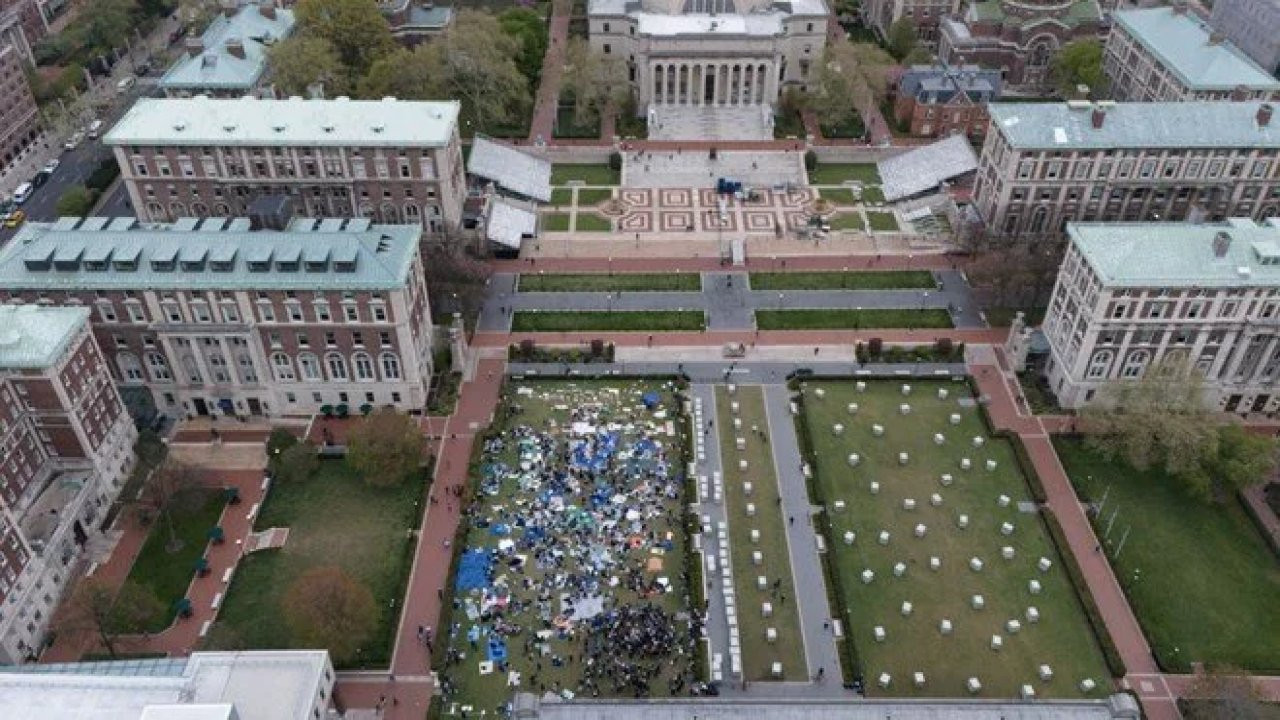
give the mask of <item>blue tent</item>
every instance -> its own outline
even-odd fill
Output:
[[[659,394],[655,392],[649,392],[642,395],[642,400],[647,409],[652,410],[656,408],[659,404],[661,399]]]
[[[457,592],[462,592],[489,587],[492,574],[492,559],[489,551],[482,549],[473,549],[465,552],[459,559],[459,564],[455,582],[455,588]]]

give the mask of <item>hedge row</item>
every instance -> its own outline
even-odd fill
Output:
[[[1124,677],[1127,673],[1124,662],[1107,629],[1101,613],[1089,590],[1082,570],[1068,543],[1063,528],[1051,509],[1043,508],[1041,515],[1063,563],[1068,577],[1074,588],[1076,597],[1080,604],[1103,654],[1105,661],[1112,676],[1117,678]]]

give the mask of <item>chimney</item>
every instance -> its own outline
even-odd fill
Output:
[[[1187,12],[1187,5],[1185,0],[1176,0],[1172,4],[1171,9],[1173,14],[1178,15],[1185,15]]]
[[[1224,34],[1218,31],[1212,31],[1209,36],[1207,44],[1211,46],[1216,46],[1221,44],[1225,39]]]
[[[1092,128],[1099,129],[1103,127],[1106,113],[1106,110],[1101,107],[1095,106],[1092,111],[1091,118]]]
[[[238,5],[237,0],[220,0],[222,13],[226,18],[230,18],[234,16],[238,9]]]
[[[196,36],[189,36],[185,38],[185,49],[190,57],[196,57],[202,54],[204,50],[203,38]]]
[[[1249,95],[1249,89],[1243,85],[1238,85],[1233,88],[1230,98],[1233,102],[1242,102],[1247,100]]]
[[[240,59],[245,59],[246,55],[243,40],[238,37],[231,37],[226,40],[225,46],[228,54]]]
[[[1273,112],[1273,106],[1269,103],[1262,103],[1259,108],[1256,115],[1256,120],[1259,127],[1265,127],[1269,125]]]
[[[1221,258],[1225,256],[1230,247],[1232,239],[1229,233],[1225,231],[1219,231],[1214,234],[1212,245],[1213,253],[1216,258]]]
[[[274,20],[278,17],[274,0],[260,0],[259,5],[259,12],[263,17],[272,20]]]

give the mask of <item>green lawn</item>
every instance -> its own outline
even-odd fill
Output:
[[[851,189],[843,187],[836,188],[830,187],[823,187],[818,189],[819,196],[823,199],[838,205],[852,205],[857,202]]]
[[[1054,445],[1081,498],[1100,502],[1105,492],[1107,499],[1099,522],[1101,535],[1115,510],[1119,510],[1107,544],[1112,554],[1127,530],[1128,536],[1118,558],[1111,561],[1160,664],[1169,672],[1188,672],[1192,662],[1230,665],[1260,674],[1280,674],[1280,564],[1236,500],[1220,505],[1199,503],[1184,493],[1177,482],[1157,471],[1139,472],[1090,452],[1079,441],[1061,440]]]
[[[218,617],[221,638],[225,631],[248,649],[281,649],[295,647],[280,612],[280,600],[292,581],[306,571],[316,566],[337,565],[370,588],[381,612],[376,633],[355,664],[361,667],[387,667],[414,546],[407,530],[418,527],[418,502],[423,498],[423,482],[419,478],[389,489],[369,486],[340,460],[323,461],[317,474],[310,479],[292,484],[274,484],[255,521],[255,530],[287,526],[291,532],[284,548],[254,552],[241,560]]]
[[[832,527],[830,550],[852,624],[847,630],[864,667],[869,695],[967,697],[966,679],[978,677],[984,698],[1015,698],[1023,684],[1031,684],[1040,697],[1079,697],[1078,682],[1089,677],[1099,684],[1093,695],[1101,697],[1108,693],[1109,676],[1100,651],[1051,540],[1038,516],[1018,508],[1031,498],[1009,442],[988,436],[966,384],[913,381],[910,396],[903,396],[899,382],[870,380],[861,393],[852,381],[807,382],[803,409],[816,454],[816,483],[824,497]],[[1049,664],[1055,676],[1048,683],[1038,680],[1038,665]],[[952,635],[942,635],[938,626],[943,618],[952,621]],[[892,677],[889,689],[880,689],[877,678],[886,671]],[[914,688],[912,673],[926,674],[926,687]],[[1053,562],[1048,573],[1036,568],[1041,556]],[[999,527],[1007,521],[1015,527],[1012,536],[1003,536]],[[974,610],[971,596],[982,595],[986,607]],[[1033,578],[1043,585],[1039,596],[1028,592]],[[1003,649],[991,650],[992,635],[1002,636]],[[1018,618],[1023,628],[1012,634],[1005,625]],[[1039,610],[1039,622],[1027,621],[1028,607]],[[1004,546],[1014,548],[1013,560],[1002,559]],[[876,626],[885,628],[885,641],[875,641]],[[981,572],[970,569],[971,558],[983,561]],[[908,617],[900,610],[904,600],[914,605]],[[861,456],[856,468],[847,462],[851,452]],[[970,458],[973,470],[961,470],[961,458]],[[861,579],[865,569],[875,573],[870,584]],[[968,515],[968,528],[959,528],[959,515]],[[884,427],[883,437],[874,436],[872,424]],[[925,537],[915,537],[916,525],[925,525]],[[882,530],[890,534],[887,545],[877,539]],[[898,562],[906,567],[901,578],[894,575]],[[951,485],[943,486],[942,474],[953,475]],[[899,413],[902,402],[910,405],[910,415]],[[986,470],[987,459],[997,462],[996,471]],[[940,569],[931,570],[931,557],[939,558]],[[985,438],[982,448],[974,447],[973,437]],[[944,435],[943,445],[934,444],[934,433]],[[845,532],[856,533],[852,545],[845,541]],[[951,425],[948,416],[959,414],[960,424]],[[998,500],[1003,494],[1012,502],[1003,508]],[[937,397],[940,387],[949,390],[947,399]],[[908,463],[900,465],[900,452],[908,453]],[[903,507],[906,499],[915,501],[914,510]],[[849,403],[858,403],[856,413],[848,412]],[[838,423],[845,427],[840,435],[832,429]]]
[[[890,212],[878,212],[868,211],[866,214],[871,231],[896,231],[900,229],[894,214]]]
[[[552,213],[544,213],[541,217],[542,225],[541,229],[545,232],[568,232],[570,229],[570,223],[571,215],[566,212],[554,212]]]
[[[576,216],[575,230],[579,232],[608,232],[612,230],[612,224],[610,220],[595,213],[579,211]]]
[[[650,274],[640,273],[622,273],[614,274],[592,273],[566,274],[520,274],[518,292],[618,292],[672,291],[701,292],[701,276],[697,273]]]
[[[611,169],[606,165],[580,164],[557,164],[552,167],[551,185],[564,185],[571,181],[580,181],[586,185],[604,186],[613,185],[618,185],[620,181],[620,172]]]
[[[517,311],[513,316],[512,332],[604,331],[696,331],[705,329],[705,318],[703,311]]]
[[[613,190],[609,188],[580,188],[578,192],[577,202],[579,206],[589,206],[596,205],[612,198]]]
[[[836,214],[830,218],[830,224],[833,230],[838,230],[865,231],[866,226],[860,213],[854,212],[842,212]]]
[[[848,181],[860,181],[866,184],[880,184],[881,180],[876,165],[872,163],[819,163],[818,167],[809,173],[809,182],[813,185],[838,185]]]
[[[950,316],[947,311],[940,309],[867,309],[860,310],[820,309],[799,309],[795,310],[755,310],[757,329],[764,330],[810,329],[890,329],[953,328]]]
[[[869,185],[862,188],[861,201],[865,203],[882,203],[886,200],[880,185]]]
[[[550,632],[543,640],[533,637],[562,612],[561,590],[554,586],[543,595],[542,583],[550,574],[602,581],[589,592],[606,598],[605,610],[652,604],[671,614],[679,645],[653,658],[622,658],[656,669],[650,688],[652,696],[669,696],[668,678],[690,672],[689,624],[677,614],[688,612],[684,574],[687,545],[682,520],[684,486],[678,484],[653,505],[656,514],[643,522],[644,532],[633,535],[637,544],[623,550],[611,541],[612,526],[631,534],[632,523],[609,518],[609,528],[594,523],[598,516],[578,510],[592,507],[591,495],[607,487],[609,494],[643,495],[642,487],[669,481],[630,451],[643,438],[661,445],[668,473],[680,474],[686,456],[678,406],[671,382],[660,379],[605,381],[578,379],[571,381],[511,381],[490,430],[503,441],[487,445],[470,477],[477,495],[476,524],[467,531],[464,548],[498,550],[498,544],[516,540],[525,563],[520,569],[507,568],[508,556],[499,556],[491,582],[508,588],[514,609],[500,616],[519,630],[505,637],[509,669],[522,674],[521,691],[551,691],[556,684],[584,698],[592,695],[583,685],[588,648],[606,641],[608,633],[574,617],[559,617],[572,632]],[[519,516],[546,529],[553,541],[545,551],[564,552],[559,568],[541,567],[524,543],[529,531],[514,527],[509,540],[491,531],[506,514],[534,506],[551,487],[545,476],[539,484],[528,482],[539,474],[520,471],[521,464],[532,469],[544,464],[560,466],[580,439],[570,431],[575,421],[584,419],[616,433],[618,450],[605,462],[608,472],[586,472],[563,493],[563,511],[550,511],[541,519],[527,512]],[[480,590],[464,590],[456,595],[458,609],[442,621],[436,636],[465,658],[441,671],[458,691],[450,700],[475,707],[470,717],[499,716],[512,695],[505,672],[479,673],[492,620],[475,613],[482,599]],[[632,571],[647,585],[663,577],[672,590],[643,595],[628,585]],[[602,553],[605,562],[618,564],[602,571],[589,568],[587,546]],[[579,544],[559,524],[581,513],[577,526],[585,537]],[[656,392],[663,416],[643,407],[642,394]],[[544,445],[536,452],[521,444],[535,429]],[[526,647],[526,642],[544,643],[548,653],[540,658]],[[618,695],[609,681],[600,679],[599,690],[602,697]],[[473,628],[486,633],[475,644],[467,639]],[[646,535],[649,531],[672,546],[664,549]],[[442,630],[452,623],[455,629],[450,636]],[[605,583],[612,577],[620,580],[615,587]]]
[[[899,271],[869,271],[833,272],[818,271],[808,272],[750,272],[750,282],[752,290],[819,290],[842,289],[864,290],[901,289],[932,289],[936,287],[932,272],[924,270],[903,270]]]
[[[1006,327],[1011,324],[1017,312],[1021,309],[1025,314],[1025,321],[1032,326],[1037,326],[1042,322],[1047,308],[1042,307],[1034,308],[988,308],[984,309],[988,324],[993,327]]]
[[[217,525],[225,504],[222,492],[217,489],[200,488],[187,491],[175,499],[175,508],[171,513],[175,533],[182,545],[176,552],[170,553],[167,548],[170,537],[169,528],[164,519],[158,516],[151,522],[151,530],[127,578],[152,592],[167,610],[163,615],[154,619],[146,628],[149,632],[158,632],[169,626],[176,615],[176,602],[184,597],[195,574],[195,562],[203,556],[208,543],[207,532]],[[205,582],[217,582],[207,578]]]
[[[808,674],[791,570],[785,521],[779,502],[780,496],[771,448],[766,438],[749,431],[750,427],[768,428],[760,386],[741,387],[732,398],[724,386],[716,386],[716,401],[719,438],[723,463],[725,510],[729,523],[730,551],[737,603],[744,675],[748,681],[772,680],[772,663],[782,662],[784,681],[805,681]],[[762,602],[771,602],[774,616],[767,619],[761,616]],[[776,643],[767,643],[766,628],[775,628],[777,635]],[[731,422],[734,417],[741,418],[744,430],[735,431]],[[738,451],[734,442],[738,436],[745,440],[745,450]],[[748,503],[755,504],[756,515],[750,518],[745,510]],[[753,563],[752,552],[762,553],[762,563],[758,566]],[[759,590],[758,577],[766,578],[768,589]],[[759,542],[752,544],[750,531],[759,530]],[[739,414],[731,413],[731,401],[739,402]],[[743,482],[752,483],[751,495],[746,494]],[[740,470],[738,460],[748,461],[747,470]],[[774,591],[771,584],[781,580],[779,589]]]
[[[558,187],[552,189],[551,200],[551,205],[557,207],[566,207],[573,204],[573,189],[566,187]]]

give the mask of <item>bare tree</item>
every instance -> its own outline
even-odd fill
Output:
[[[461,313],[464,318],[473,318],[477,316],[484,301],[486,287],[491,271],[487,264],[469,255],[461,248],[461,244],[446,238],[445,242],[426,246],[423,251],[424,273],[434,317],[439,322],[445,321],[454,312]]]
[[[1234,668],[1225,667],[1206,670],[1198,673],[1189,693],[1192,702],[1186,703],[1184,716],[1189,720],[1274,720],[1278,715],[1276,708],[1268,704],[1260,687],[1247,673]]]
[[[201,486],[197,472],[192,466],[172,458],[168,458],[151,473],[144,482],[139,497],[139,505],[151,516],[159,515],[166,526],[169,538],[166,548],[171,553],[181,549],[183,541],[177,536],[172,517],[173,511],[196,499],[193,491]]]
[[[127,580],[117,593],[100,579],[89,577],[80,582],[71,595],[61,606],[54,620],[54,627],[59,634],[76,635],[83,633],[94,633],[113,660],[117,655],[119,635],[140,632],[164,611],[163,605],[150,591],[134,582]]]
[[[366,483],[378,486],[389,486],[399,484],[421,466],[424,447],[422,431],[415,420],[390,408],[385,408],[367,416],[349,433],[347,462],[362,475]]]
[[[307,571],[290,586],[282,598],[282,612],[291,631],[295,646],[328,649],[337,665],[353,660],[359,649],[372,636],[377,620],[377,607],[371,591],[337,566],[322,566]]]

